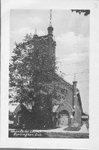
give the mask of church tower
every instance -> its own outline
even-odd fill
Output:
[[[77,126],[81,125],[81,120],[82,108],[80,104],[81,102],[79,101],[81,101],[79,96],[78,95],[79,93],[77,88],[77,84],[76,77],[74,77],[73,86],[73,98],[74,104],[73,102],[74,107],[73,105],[74,113],[74,125],[75,123],[79,125]]]

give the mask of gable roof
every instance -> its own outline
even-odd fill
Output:
[[[73,85],[66,81],[61,77],[57,74],[56,75],[57,80],[58,78],[57,82],[60,84],[60,83],[67,87],[71,90],[73,90]]]
[[[15,115],[16,114],[21,111],[25,113],[28,113],[29,112],[27,108],[22,104],[19,104],[14,111]]]

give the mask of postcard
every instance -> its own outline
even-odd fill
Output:
[[[32,0],[19,1],[11,0],[2,0],[1,5],[1,138],[1,147],[6,148],[39,148],[78,149],[98,149],[98,102],[98,87],[99,85],[97,81],[99,75],[98,68],[98,64],[99,60],[98,55],[98,40],[99,36],[98,31],[99,20],[98,22],[99,5],[98,1],[64,1],[56,0],[58,1]]]

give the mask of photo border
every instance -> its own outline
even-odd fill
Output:
[[[98,68],[99,64],[98,50],[99,42],[99,34],[97,34],[99,31],[99,18],[99,2],[95,0],[95,1],[86,0],[84,1],[78,0],[80,1],[74,0],[76,1],[56,0],[44,0],[40,1],[40,0],[9,0],[2,0],[1,3],[1,56],[1,110],[1,141],[1,147],[6,148],[48,148],[52,149],[55,148],[62,149],[60,148],[67,149],[65,148],[72,149],[76,148],[81,149],[98,149],[99,147],[98,142],[99,144],[99,136],[97,131],[99,131],[98,123],[99,123],[98,115],[99,113],[98,107],[99,99],[98,101],[99,93],[98,95],[99,84],[98,82],[99,72]],[[91,10],[90,17],[90,65],[89,88],[89,117],[90,115],[89,122],[90,126],[89,133],[89,139],[48,139],[42,138],[38,139],[34,138],[33,139],[27,138],[26,139],[20,138],[9,138],[8,135],[8,101],[9,83],[8,85],[9,77],[8,78],[9,70],[9,59],[10,37],[10,9],[89,9]]]

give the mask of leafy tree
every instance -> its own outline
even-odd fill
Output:
[[[81,14],[82,13],[86,16],[90,14],[90,10],[83,10],[75,9],[71,11],[77,11],[75,12]]]
[[[53,81],[57,80],[56,73],[57,69],[56,65],[55,56],[51,55],[49,56],[48,50],[48,46],[46,42],[44,40],[40,41],[37,40],[30,35],[27,34],[23,42],[19,44],[15,43],[15,50],[14,48],[13,53],[9,66],[9,92],[10,102],[18,102],[22,104],[24,103],[27,105],[31,102],[33,102],[33,114],[36,116],[32,116],[37,124],[35,125],[39,124],[39,120],[40,121],[40,125],[45,126],[50,124],[49,120],[51,120],[52,108],[52,97],[54,92]]]

